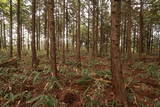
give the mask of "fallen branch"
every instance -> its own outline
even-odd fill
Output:
[[[18,63],[17,65],[17,58],[13,58],[11,59],[10,59],[1,63],[0,62],[0,67],[4,67],[13,66],[17,67]]]

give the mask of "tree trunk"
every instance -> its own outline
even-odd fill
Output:
[[[131,15],[131,11],[132,9],[131,4],[131,0],[128,0],[127,3],[128,9],[127,14],[128,12],[128,24],[127,22],[128,26],[127,29],[128,27],[127,32],[127,53],[128,59],[131,59],[131,43],[132,45],[131,36],[132,32],[131,31],[132,27],[131,22],[132,24],[131,20],[132,22]]]
[[[89,54],[90,50],[90,48],[89,50],[90,46],[90,10],[89,12],[90,8],[90,1],[88,0],[88,28],[87,41],[87,51]]]
[[[63,38],[62,43],[62,63],[65,63],[65,23],[66,25],[65,19],[65,15],[66,17],[65,12],[65,0],[63,0],[63,35],[62,40]]]
[[[32,48],[32,67],[35,68],[37,67],[37,59],[36,48],[35,44],[36,46],[35,41],[35,29],[36,31],[35,26],[36,25],[35,21],[36,7],[36,0],[32,0],[32,40],[31,44]]]
[[[78,0],[78,11],[77,15],[78,13],[77,18],[77,49],[76,47],[77,51],[77,61],[79,67],[81,65],[80,52],[80,4],[81,6],[80,2],[81,4],[80,0]]]
[[[95,39],[95,56],[97,56],[99,51],[98,50],[98,44],[99,38],[98,40],[99,34],[99,28],[98,30],[99,22],[99,1],[97,1],[95,2],[96,8],[96,23],[95,27],[96,31],[95,29],[95,36],[96,34]]]
[[[18,3],[17,6],[17,54],[18,58],[21,58],[21,41],[20,28],[20,0],[18,0],[17,3]]]
[[[3,22],[3,49],[6,49],[6,24],[5,21]],[[5,20],[5,19],[4,19]]]
[[[96,33],[95,35],[96,31],[96,22],[95,24],[96,18],[96,13],[95,15],[96,11],[96,2],[97,1],[93,0],[93,21],[92,19],[93,23],[92,27],[93,25],[92,31],[93,29],[92,34],[92,39],[93,37],[92,44],[92,57],[94,60],[95,56],[96,42]]]
[[[39,43],[38,41],[38,49],[40,52],[41,46],[41,38],[40,40],[41,36],[41,22],[40,9],[39,11],[39,15],[38,19],[39,17],[38,22],[38,34],[39,34],[38,39]]]
[[[75,50],[75,45],[74,47],[75,43],[75,24],[73,20],[73,28],[72,41],[72,47],[73,53]]]
[[[66,49],[68,53],[69,49],[69,45],[68,38],[69,40],[68,36],[69,28],[68,25],[69,27],[68,23],[69,25],[69,20],[68,7],[68,3],[66,3]],[[67,0],[67,2],[68,2],[68,1]]]
[[[13,42],[12,37],[12,24],[13,26],[12,21],[12,0],[10,0],[10,57],[13,57],[13,45],[12,40]]]
[[[2,37],[2,28],[3,30],[2,25],[2,20],[0,20],[0,28],[1,26],[0,31],[0,51],[2,48],[2,40],[3,42]]]
[[[123,32],[123,53],[125,56],[127,44],[126,39],[126,22],[127,24],[126,12],[125,13],[124,23]]]
[[[28,44],[28,50],[30,50],[30,38],[29,40],[30,37],[30,33],[28,29],[28,33],[26,34],[28,34],[28,38],[27,43],[28,41],[27,46]]]
[[[136,48],[137,50],[136,43],[136,36],[137,38],[136,33],[136,28],[137,28],[135,24],[134,28],[134,32],[133,36],[134,34],[133,43],[133,52],[136,53]]]
[[[121,18],[120,20],[121,12],[121,1],[119,0],[112,0],[111,3],[111,63],[112,79],[112,83],[114,91],[114,93],[118,101],[122,104],[123,104],[124,107],[128,107],[126,94],[125,90],[124,79],[123,81],[122,67],[120,57],[121,57],[120,52],[119,42],[120,36],[120,24]]]
[[[49,53],[50,53],[49,48],[50,42],[49,44],[50,38],[49,39],[50,32],[50,28],[49,30],[50,26],[49,22],[50,18],[49,15],[49,11],[47,11],[47,35],[46,46],[47,54],[47,58],[49,58]],[[47,7],[50,7],[48,5],[47,3]]]
[[[44,48],[46,51],[46,47],[47,35],[47,0],[45,0],[44,5],[45,5],[44,12],[44,35],[45,41]]]
[[[54,0],[48,0],[48,2],[49,8],[48,6],[49,10],[48,9],[49,13],[50,21],[49,19],[50,28],[49,26],[50,31],[49,29],[50,33],[50,57],[51,69],[54,73],[55,74],[53,75],[57,77],[57,73],[56,58],[56,42],[55,33],[55,29],[54,14]]]
[[[144,43],[143,36],[143,29],[144,31],[143,27],[144,29],[143,16],[143,0],[140,0],[140,15],[139,13],[140,17],[139,15],[140,21],[140,32],[139,45],[139,55],[141,56],[144,51],[144,46],[143,41]]]
[[[103,55],[105,49],[105,37],[104,30],[104,26],[103,22],[104,24],[103,19],[103,9],[101,7],[101,13],[100,17],[101,15],[100,20],[101,24],[100,31],[100,56],[104,56]],[[103,3],[104,2],[101,2],[101,6]],[[106,41],[107,42],[107,39]],[[107,47],[106,46],[106,48],[107,48]],[[106,44],[107,44],[107,43],[106,43]]]

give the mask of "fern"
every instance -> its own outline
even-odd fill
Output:
[[[55,98],[51,96],[48,96],[43,94],[32,98],[28,101],[26,102],[29,103],[33,103],[33,107],[39,107],[40,105],[44,105],[48,107],[57,107],[58,105],[58,100]]]

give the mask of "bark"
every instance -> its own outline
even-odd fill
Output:
[[[6,25],[4,21],[3,26],[3,48],[6,49]]]
[[[45,9],[44,7],[45,15],[44,17],[45,21],[44,29],[45,41],[45,45],[46,55],[49,60],[49,36],[48,38],[49,34],[49,30],[48,19],[49,21],[48,16],[47,6],[49,6],[47,4],[48,0],[45,0]]]
[[[30,36],[30,33],[28,29],[28,34],[27,32],[28,36],[27,40],[28,50],[30,50],[30,38],[29,40]]]
[[[75,43],[75,23],[73,21],[73,28],[72,41],[72,47],[73,53],[75,50],[75,45],[74,47]]]
[[[139,16],[140,20],[139,18],[140,22],[139,25],[140,23],[140,32],[139,45],[139,55],[141,56],[144,51],[144,46],[143,41],[144,43],[143,37],[144,39],[143,34],[144,27],[143,18],[143,0],[140,0],[140,12]]]
[[[127,55],[130,60],[131,56],[131,43],[132,45],[131,39],[131,35],[132,31],[131,33],[132,26],[131,22],[132,24],[131,20],[132,22],[131,15],[131,8],[132,10],[131,4],[131,0],[128,0],[127,3],[128,9],[128,13],[127,11],[128,15],[128,24],[127,22],[128,26],[127,29],[128,27],[127,32]]]
[[[35,44],[36,46],[35,41],[35,29],[36,31],[35,25],[36,25],[35,21],[36,7],[36,0],[32,0],[32,40],[31,44],[32,48],[32,67],[35,68],[37,67],[37,62],[38,64],[37,59],[36,48]]]
[[[92,57],[94,60],[95,56],[96,52],[95,54],[96,46],[96,22],[95,24],[96,20],[96,13],[95,15],[96,11],[96,1],[94,0],[92,1],[93,7],[93,20],[91,21],[93,21],[92,25],[93,23],[92,27],[93,25],[92,31],[93,29],[92,33],[92,37],[93,41],[92,39],[92,45],[91,43],[92,47]]]
[[[17,54],[18,58],[21,58],[21,41],[20,28],[20,0],[18,0],[17,3],[18,3],[17,6]]]
[[[13,26],[12,21],[12,0],[10,0],[10,57],[13,57],[13,46],[12,33],[12,24]]]
[[[65,20],[66,22],[65,18],[66,14],[65,16],[65,0],[63,0],[63,35],[62,40],[63,38],[62,45],[62,63],[65,63],[65,25],[66,24]]]
[[[99,51],[98,50],[98,44],[99,38],[98,40],[99,32],[99,28],[98,30],[99,22],[99,1],[97,1],[95,2],[96,8],[96,23],[95,30],[96,28],[95,32],[95,36],[96,34],[95,39],[95,55],[96,57]]]
[[[133,52],[136,53],[136,47],[137,49],[136,44],[136,37],[137,39],[136,32],[136,24],[134,28],[134,32],[133,45]]]
[[[20,52],[22,52],[23,48],[22,50],[23,46],[23,31],[22,26],[23,28],[22,21],[22,14],[23,14],[20,6],[20,19],[19,23],[20,35]],[[20,4],[21,6],[21,1]]]
[[[77,51],[77,61],[79,67],[81,65],[80,52],[80,4],[81,6],[80,2],[81,4],[80,0],[78,0],[78,9],[77,22],[77,49],[76,47]]]
[[[120,57],[121,56],[120,53],[119,41],[120,37],[120,24],[121,18],[120,20],[121,12],[121,1],[119,0],[112,0],[111,3],[111,65],[112,77],[112,81],[114,92],[115,95],[118,101],[122,104],[123,104],[124,107],[128,107],[127,98],[125,89],[124,80],[122,72],[122,67]]]
[[[3,42],[2,37],[2,21],[0,19],[0,51],[2,48],[2,40]]]
[[[47,0],[45,0],[44,5],[45,5],[44,12],[44,31],[45,43],[44,48],[46,51],[46,45],[47,33]]]
[[[56,42],[55,33],[55,29],[54,14],[54,0],[48,0],[48,4],[49,8],[48,6],[49,10],[48,9],[49,13],[50,21],[49,19],[50,29],[49,27],[50,31],[50,57],[51,69],[53,73],[54,71],[54,76],[58,77],[57,76],[57,72],[56,59]]]
[[[60,32],[61,34],[60,30],[60,26],[59,13],[59,9],[56,15],[57,27],[57,37],[58,35],[57,39],[58,37],[57,42],[57,49],[59,53],[60,50]]]
[[[103,16],[103,9],[101,8],[100,23],[101,21],[100,34],[100,56],[104,56],[103,55],[105,48],[105,42],[108,42],[106,41],[108,40],[105,41],[104,27]],[[103,4],[103,3],[104,2],[100,3]],[[106,48],[107,48],[107,47],[106,46]],[[106,44],[107,44],[107,43],[106,43]]]
[[[149,56],[151,49],[151,47],[150,49],[151,45],[151,29],[152,29],[150,24],[149,23],[148,28],[147,41],[147,53]]]
[[[89,54],[90,50],[90,10],[89,12],[90,8],[90,4],[88,0],[88,28],[87,41],[87,51]]]
[[[39,43],[38,41],[38,49],[40,52],[41,46],[41,38],[40,40],[41,36],[41,22],[40,9],[39,11],[39,17],[38,22],[39,20],[38,25],[39,25],[38,28],[38,33],[39,31],[38,35],[39,33],[38,39]]]
[[[68,38],[69,40],[68,36],[69,28],[68,26],[69,22],[68,9],[68,4],[66,2],[66,50],[69,51],[69,45]],[[67,0],[67,2],[68,2],[68,1]]]
[[[126,52],[127,43],[126,40],[126,26],[127,22],[126,13],[125,14],[124,24],[123,33],[124,33],[123,36],[123,54],[127,53]]]
[[[37,21],[36,26],[36,50],[39,51],[38,46],[39,48],[39,33],[38,22],[40,21]]]

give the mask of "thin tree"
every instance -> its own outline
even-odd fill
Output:
[[[139,24],[140,26],[140,32],[139,45],[139,55],[141,56],[144,51],[143,42],[144,42],[143,37],[143,31],[144,27],[143,18],[143,0],[140,0],[140,11],[139,16],[140,20],[139,18],[140,22]]]
[[[3,48],[6,49],[6,25],[4,17],[3,20],[4,18],[3,27]]]
[[[47,0],[45,0],[44,5],[45,5],[44,12],[44,22],[45,20],[44,24],[45,22],[44,28],[45,42],[45,47],[44,47],[46,51],[46,55],[48,59],[49,57],[49,45],[48,32],[49,31],[48,28],[48,20],[47,22],[48,17],[47,4]]]
[[[69,43],[68,39],[69,33],[69,19],[68,6],[68,0],[67,0],[66,5],[66,50],[68,53],[69,49]]]
[[[36,52],[35,39],[35,29],[36,31],[35,26],[36,25],[35,21],[36,7],[36,0],[32,0],[32,39],[31,43],[32,51],[32,67],[36,68],[37,66],[37,56]]]
[[[120,19],[121,13],[121,0],[112,0],[111,3],[111,63],[112,79],[112,83],[114,91],[114,93],[118,101],[122,104],[123,104],[124,107],[128,107],[126,94],[125,89],[124,82],[122,74],[122,69],[120,57],[121,56],[120,53],[119,41],[120,39],[120,25],[121,17]]]
[[[77,42],[76,46],[77,52],[77,61],[79,67],[81,65],[80,52],[80,4],[81,6],[80,2],[81,4],[80,0],[78,0],[78,7],[77,20]]]
[[[54,0],[48,0],[48,5],[49,7],[48,8],[50,20],[49,19],[50,28],[49,26],[50,31],[49,29],[50,33],[49,32],[50,36],[50,54],[51,58],[50,56],[51,69],[54,73],[54,77],[55,75],[57,78],[57,73],[56,58],[56,44],[55,33],[55,29],[54,14]]]
[[[87,39],[87,51],[89,54],[90,48],[89,50],[90,46],[90,1],[88,0],[88,26]]]
[[[128,27],[127,32],[127,47],[128,45],[127,50],[128,57],[130,60],[131,54],[131,42],[132,44],[131,39],[131,31],[132,27],[131,22],[132,24],[131,20],[132,22],[131,15],[131,7],[132,9],[131,4],[131,0],[128,0],[127,2],[128,8],[128,12],[127,10],[128,16],[128,23],[127,23],[128,25],[127,29]]]
[[[21,40],[20,29],[21,31],[20,26],[20,0],[18,0],[17,3],[17,54],[18,58],[21,58]]]
[[[0,19],[0,51],[2,48],[2,40],[3,42],[2,37],[2,21]]]
[[[65,18],[66,20],[65,15],[66,17],[65,12],[65,0],[63,0],[63,35],[62,40],[63,38],[62,43],[62,62],[65,63],[65,25],[66,23],[65,20],[66,22]]]
[[[12,24],[13,26],[12,21],[12,0],[10,0],[10,57],[14,56],[13,55],[13,46],[12,43],[13,45],[12,40]]]
[[[93,16],[92,19],[93,17],[92,22],[92,27],[93,25],[92,32],[92,45],[91,43],[92,48],[92,52],[91,52],[93,60],[95,58],[96,52],[95,53],[96,49],[96,0],[94,0],[92,1],[93,7],[93,11],[92,9],[93,13],[92,11]]]

